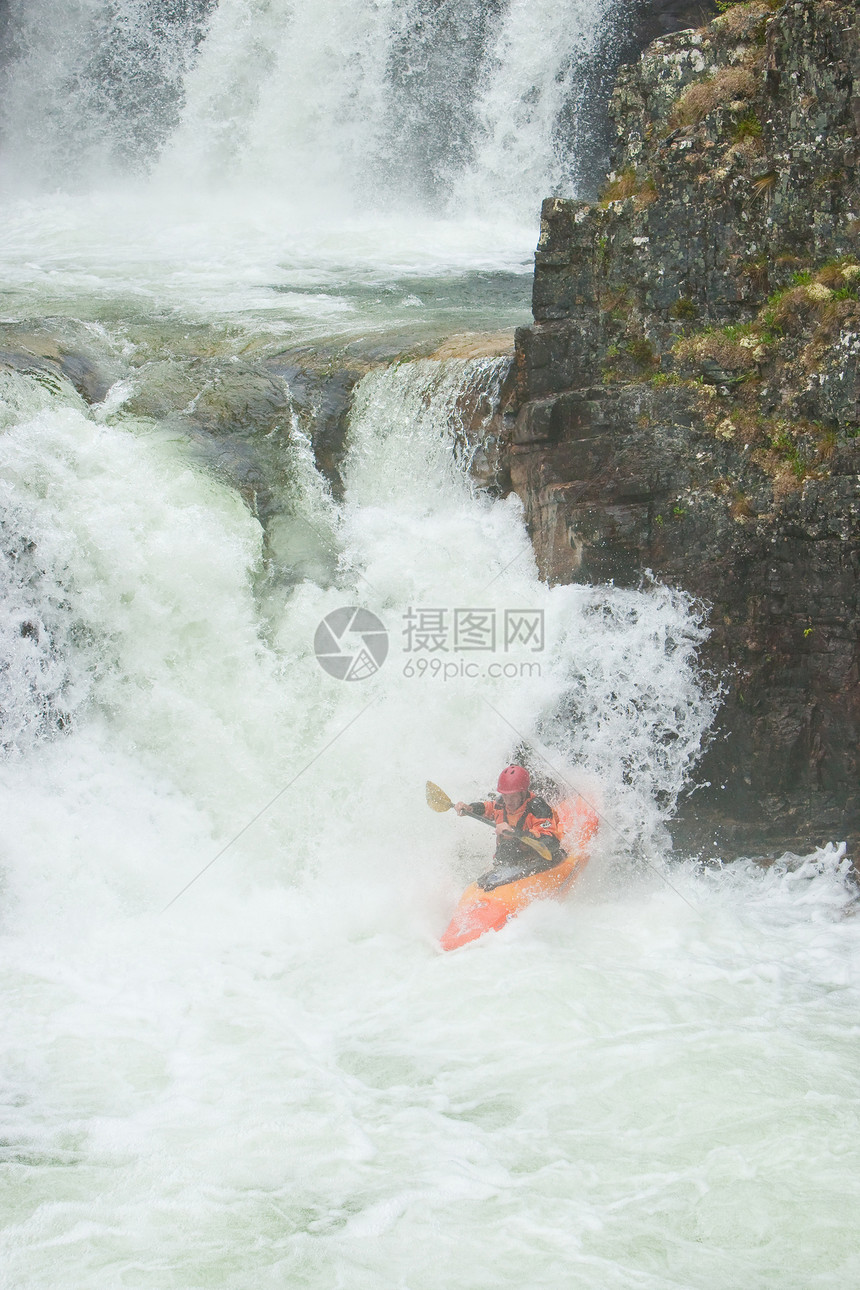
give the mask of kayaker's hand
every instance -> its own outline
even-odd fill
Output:
[[[461,801],[455,804],[455,811],[460,816],[465,815],[469,815],[472,813],[470,807]]]
[[[501,836],[505,834],[513,834],[514,830],[508,824],[501,820],[498,820],[496,824],[496,835]]]

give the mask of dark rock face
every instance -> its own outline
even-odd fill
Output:
[[[716,7],[712,0],[648,0],[640,6],[636,17],[638,34],[645,45],[659,37],[676,31],[699,27],[715,15]]]
[[[636,66],[622,68],[610,106],[617,139],[613,173],[597,205],[547,200],[536,261],[533,326],[517,335],[518,413],[506,456],[513,487],[523,499],[543,573],[554,581],[609,579],[635,585],[647,569],[713,604],[710,661],[726,682],[721,730],[699,772],[712,787],[697,792],[678,828],[686,844],[732,851],[802,850],[831,839],[860,842],[860,765],[858,760],[860,511],[860,191],[857,180],[860,68],[857,5],[843,0],[794,0],[777,12],[764,0],[734,6],[704,30],[679,33],[654,42]]]
[[[596,191],[608,166],[612,143],[612,134],[607,108],[620,65],[634,61],[655,38],[680,30],[699,27],[716,14],[716,0],[622,0],[609,13],[596,49],[585,66],[580,67],[576,80],[577,90],[562,116],[559,132],[576,161],[578,191],[585,197]]]

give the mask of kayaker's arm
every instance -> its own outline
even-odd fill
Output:
[[[493,812],[487,809],[488,804],[485,802],[475,802],[467,804],[460,801],[455,804],[455,809],[458,815],[472,815],[480,818],[490,816]]]
[[[497,837],[515,832],[497,812],[494,803],[485,801],[468,804],[460,802],[455,805],[458,815],[470,815],[491,823],[495,817],[495,829]]]

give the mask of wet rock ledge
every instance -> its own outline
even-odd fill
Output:
[[[795,0],[783,6],[754,0],[732,5],[708,26],[660,38],[618,76],[610,107],[616,141],[613,168],[595,205],[552,199],[544,203],[533,296],[534,325],[516,334],[517,393],[503,467],[524,503],[542,573],[552,581],[605,580],[636,586],[648,570],[713,605],[709,660],[727,686],[720,728],[699,773],[711,786],[697,792],[679,826],[680,842],[710,851],[773,852],[847,839],[856,858],[860,841],[858,527],[860,511],[860,195],[857,176],[860,124],[860,39],[856,1]]]

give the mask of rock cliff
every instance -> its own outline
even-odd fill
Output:
[[[660,38],[618,76],[610,111],[616,141],[612,171],[597,202],[545,201],[534,283],[534,325],[517,333],[517,394],[509,420],[503,469],[524,503],[541,569],[551,581],[607,580],[636,585],[649,571],[712,604],[710,659],[727,689],[721,726],[700,770],[704,782],[678,827],[684,843],[724,851],[802,850],[829,839],[860,841],[858,527],[860,511],[860,194],[857,173],[860,120],[860,39],[857,4],[846,0],[793,0],[782,7],[756,0],[730,6],[708,26]]]

